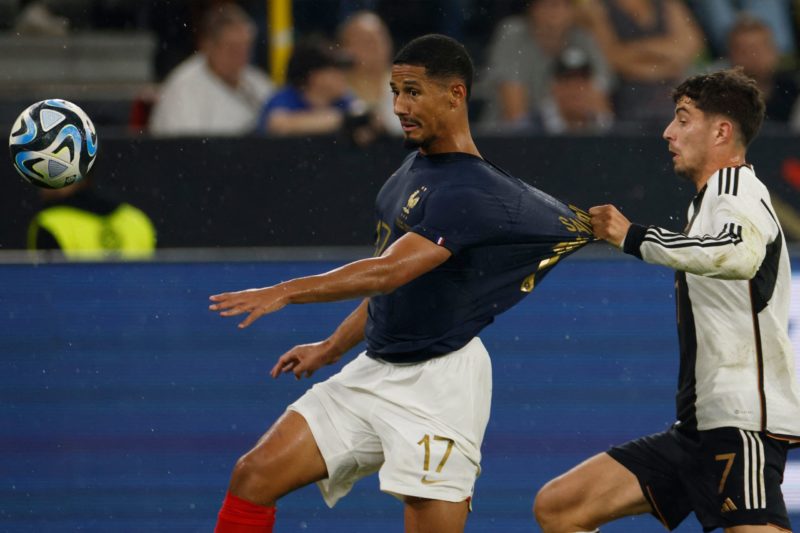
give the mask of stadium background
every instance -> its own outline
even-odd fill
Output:
[[[0,305],[4,314],[0,348],[1,427],[0,450],[0,531],[208,531],[221,501],[232,463],[312,381],[270,380],[266,374],[276,357],[295,343],[321,339],[350,311],[354,302],[288,308],[240,332],[233,321],[218,318],[207,310],[208,293],[260,285],[333,267],[341,260],[295,261],[282,259],[273,261],[161,262],[134,264],[8,264],[0,266]],[[672,420],[677,362],[671,272],[607,253],[605,245],[593,245],[557,267],[532,297],[498,319],[482,336],[494,358],[494,406],[484,446],[483,473],[477,484],[475,507],[466,531],[482,533],[536,531],[530,511],[533,494],[548,478],[609,445],[665,428]],[[326,509],[314,486],[295,493],[280,503],[278,532],[402,532],[400,503],[378,491],[375,476],[362,481],[334,510]],[[800,519],[800,463],[791,464],[784,489],[796,524]],[[604,528],[603,532],[646,532],[663,530],[655,520],[637,517]],[[794,342],[800,344],[800,277],[795,277]],[[678,531],[699,531],[692,517]],[[312,379],[322,379],[336,369],[325,369]]]
[[[342,137],[284,140],[258,138],[153,140],[129,130],[131,103],[152,80],[150,54],[158,44],[147,34],[84,33],[88,20],[68,39],[26,39],[9,32],[1,34],[0,129],[8,130],[19,111],[35,100],[58,95],[79,102],[98,124],[102,146],[94,175],[101,191],[133,202],[152,216],[159,233],[159,261],[142,264],[47,264],[8,250],[24,247],[25,228],[39,205],[35,189],[23,183],[8,164],[0,166],[2,224],[0,231],[0,531],[210,531],[233,462],[312,381],[269,380],[266,373],[281,352],[296,343],[322,338],[353,308],[353,302],[289,308],[243,332],[206,311],[208,293],[265,284],[335,266],[351,256],[342,246],[362,246],[371,240],[373,194],[405,154],[395,140],[380,142],[363,153]],[[671,273],[592,247],[557,268],[534,296],[502,317],[482,336],[494,357],[495,396],[469,533],[536,531],[529,511],[534,492],[545,480],[609,445],[666,427],[672,419],[677,363]],[[692,190],[672,177],[665,147],[656,130],[600,138],[478,138],[483,153],[522,178],[555,195],[583,207],[613,200],[633,219],[679,229]],[[372,476],[333,510],[327,510],[313,486],[281,501],[277,532],[401,532],[399,502],[379,492]],[[800,241],[800,166],[796,136],[764,134],[752,147],[751,159],[776,200],[788,238]],[[800,452],[794,452],[784,487],[796,526],[800,521]],[[653,519],[639,517],[604,528],[604,533],[664,531]],[[795,278],[793,330],[796,353],[800,350],[800,279]],[[310,0],[295,22],[299,30],[307,17],[335,21]],[[466,32],[486,39],[492,27],[480,12]],[[416,34],[427,17],[404,16],[393,22]],[[170,2],[105,2],[106,6],[156,6],[157,19]],[[0,1],[0,28],[10,28],[12,1]],[[405,11],[424,2],[385,2]],[[699,531],[691,517],[679,531]],[[492,7],[508,2],[486,0],[477,4]],[[304,249],[249,248],[306,245]],[[336,369],[327,369],[313,378],[323,379]]]

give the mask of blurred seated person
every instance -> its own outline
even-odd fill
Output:
[[[90,176],[76,183],[59,189],[41,189],[40,195],[44,205],[31,222],[28,229],[28,250],[57,250],[69,260],[93,260],[111,259],[140,260],[152,257],[156,243],[156,233],[151,220],[139,209],[127,203],[110,199],[96,192]]]
[[[779,70],[779,52],[769,25],[755,17],[746,14],[739,17],[732,27],[728,36],[728,51],[727,66],[741,66],[746,74],[754,79],[764,95],[766,106],[765,124],[783,124],[792,126],[795,131],[800,127],[800,117],[797,102],[800,95],[800,84],[794,71]]]
[[[323,134],[337,132],[346,127],[351,116],[363,116],[365,106],[350,92],[347,82],[347,72],[352,66],[352,61],[348,56],[335,52],[328,43],[317,39],[310,39],[296,44],[287,66],[287,84],[270,98],[263,107],[259,123],[265,133],[282,136]]]
[[[579,48],[566,48],[560,55],[554,66],[550,92],[541,102],[532,119],[532,129],[537,132],[555,135],[599,134],[609,130],[613,123],[613,115],[608,95],[600,89],[595,81],[591,61],[587,53]]]
[[[200,29],[200,47],[198,52],[180,64],[165,80],[149,120],[149,129],[152,134],[160,136],[195,135],[205,136],[242,135],[250,132],[255,128],[260,107],[272,91],[271,83],[265,74],[249,63],[254,42],[255,26],[248,14],[240,7],[233,3],[214,4],[205,14]]]
[[[548,93],[554,64],[561,51],[568,47],[582,49],[590,59],[597,83],[603,91],[608,91],[611,83],[608,65],[592,35],[576,25],[576,9],[573,0],[530,0],[523,15],[506,18],[498,24],[490,45],[488,64],[482,71],[477,93],[487,100],[481,121],[484,126],[496,129],[524,129],[530,127],[529,120],[533,112]]]
[[[690,5],[697,17],[707,36],[713,52],[717,56],[725,56],[729,53],[728,38],[731,29],[741,14],[757,18],[766,24],[771,30],[775,44],[781,54],[793,54],[795,49],[795,35],[792,15],[793,11],[792,0],[691,0]]]
[[[364,103],[373,112],[377,127],[388,133],[395,135],[403,134],[400,122],[394,113],[393,96],[389,86],[391,74],[393,44],[387,26],[377,14],[369,11],[358,11],[344,21],[338,31],[338,41],[343,51],[353,59],[353,65],[347,72],[348,83],[355,96]]]
[[[703,36],[691,13],[681,0],[595,0],[582,3],[582,19],[593,33],[616,74],[618,82],[612,97],[616,118],[619,122],[632,122],[647,126],[662,128],[664,121],[672,117],[673,107],[669,92],[680,80],[702,50]]]

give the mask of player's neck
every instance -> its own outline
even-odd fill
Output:
[[[695,184],[698,192],[703,189],[710,178],[718,171],[723,168],[736,167],[746,164],[745,152],[736,150],[728,153],[720,154],[720,156],[711,160],[699,171],[694,175],[692,180]]]
[[[444,153],[452,153],[457,152],[470,154],[482,158],[472,137],[468,126],[461,128],[455,133],[441,137],[426,147],[420,148],[420,152],[424,155],[432,155]]]

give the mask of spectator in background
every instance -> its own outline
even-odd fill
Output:
[[[795,39],[792,21],[792,11],[791,0],[691,0],[690,4],[705,32],[711,45],[713,54],[718,57],[726,56],[729,52],[728,43],[728,36],[738,17],[742,14],[748,14],[764,22],[770,29],[780,54],[794,54]]]
[[[373,114],[377,128],[393,135],[403,134],[400,122],[393,112],[393,96],[389,86],[391,74],[393,44],[387,26],[377,14],[369,11],[359,11],[350,16],[343,22],[338,31],[338,40],[341,47],[353,60],[353,66],[346,72],[349,85],[356,97],[366,104]]]
[[[669,90],[684,74],[702,49],[703,36],[687,7],[679,0],[601,0],[582,3],[582,18],[595,36],[618,78],[618,83],[613,94],[613,103],[617,121],[659,127],[672,116],[673,110],[668,98]]]
[[[130,260],[148,259],[153,253],[156,242],[155,230],[151,221],[141,210],[129,204],[104,197],[95,191],[91,176],[77,183],[58,189],[41,189],[40,194],[44,205],[31,222],[28,231],[28,250],[59,250],[67,259],[74,260],[125,259]]]
[[[555,64],[549,94],[544,97],[532,120],[534,130],[553,135],[566,134],[595,134],[605,132],[613,125],[613,115],[608,95],[597,87],[591,61],[587,53],[579,48],[568,48],[563,50]]]
[[[769,25],[759,19],[746,14],[740,16],[731,28],[728,38],[728,65],[720,66],[741,66],[746,74],[755,80],[765,99],[766,105],[765,124],[789,124],[796,130],[800,129],[800,118],[797,103],[800,92],[800,85],[794,72],[779,70],[779,52]]]
[[[150,118],[150,132],[154,135],[241,135],[251,132],[256,125],[259,109],[272,91],[271,83],[265,74],[249,64],[254,41],[255,27],[251,19],[243,9],[234,3],[224,3],[210,8],[204,17],[200,29],[200,51],[180,64],[165,80]]]
[[[565,47],[582,49],[590,60],[596,81],[601,90],[608,90],[610,83],[607,64],[593,37],[575,24],[576,11],[572,0],[531,0],[524,15],[506,18],[499,23],[491,42],[488,63],[483,72],[483,78],[479,92],[487,100],[482,119],[484,125],[493,129],[508,129],[529,128],[532,114],[549,91],[554,61]]]
[[[338,132],[347,126],[350,117],[363,116],[363,105],[350,92],[347,82],[347,72],[352,66],[352,59],[333,50],[328,43],[316,38],[297,43],[287,66],[287,85],[276,93],[263,107],[259,123],[264,132],[275,135],[297,135],[322,134]]]

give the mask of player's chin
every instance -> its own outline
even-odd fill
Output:
[[[421,139],[412,137],[409,133],[406,133],[404,139],[404,144],[405,148],[410,149],[415,149],[420,148],[424,144]]]

